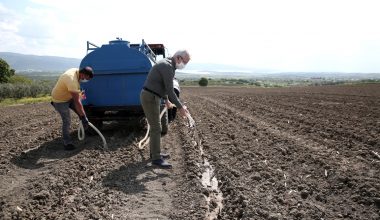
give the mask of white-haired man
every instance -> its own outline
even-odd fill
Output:
[[[173,166],[165,160],[169,156],[161,153],[161,131],[160,108],[161,100],[163,97],[168,108],[172,108],[172,103],[168,100],[170,98],[179,111],[180,116],[185,116],[189,113],[186,107],[180,101],[176,95],[173,88],[173,77],[174,79],[176,69],[183,69],[190,60],[190,54],[185,50],[178,50],[173,56],[161,60],[154,65],[149,72],[140,95],[141,103],[146,117],[150,126],[150,153],[152,161],[152,164],[164,168],[170,168]]]

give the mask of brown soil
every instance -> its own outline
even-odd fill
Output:
[[[171,153],[172,170],[163,170],[149,165],[149,148],[139,151],[136,143],[146,135],[143,121],[135,120],[128,122],[106,124],[102,132],[108,143],[109,151],[102,150],[102,142],[99,136],[87,136],[85,140],[74,142],[78,148],[71,152],[64,151],[61,143],[60,134],[61,123],[58,115],[48,103],[4,107],[0,107],[0,219],[221,219],[380,219],[380,83],[356,86],[334,86],[267,89],[257,88],[184,88],[181,95],[196,122],[196,128],[188,128],[184,120],[178,119],[170,125],[169,132],[162,140],[165,151]],[[73,135],[75,139],[79,119],[73,118]]]

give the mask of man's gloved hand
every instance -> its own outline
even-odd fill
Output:
[[[87,130],[89,126],[89,122],[87,117],[84,115],[85,116],[80,116],[80,119],[85,130]]]

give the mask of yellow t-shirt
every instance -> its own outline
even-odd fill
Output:
[[[51,95],[52,95],[53,102],[66,102],[72,99],[72,94],[71,96],[70,92],[80,92],[80,86],[78,78],[79,76],[79,70],[76,68],[71,68],[61,75],[52,91]]]

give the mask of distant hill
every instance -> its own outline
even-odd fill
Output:
[[[81,59],[52,56],[47,56],[29,55],[17,53],[9,52],[0,52],[0,58],[4,59],[11,67],[17,71],[27,72],[50,71],[63,71],[69,68],[78,67],[80,63]],[[220,72],[219,71],[225,72],[227,71],[232,72],[236,71],[249,72],[269,72],[266,70],[255,70],[247,68],[231,65],[221,64],[199,63],[190,63],[185,70],[210,71]]]
[[[177,71],[177,77],[182,78],[196,78],[203,77],[226,78],[259,78],[259,77],[283,79],[308,79],[312,78],[357,79],[380,79],[380,73],[350,73],[328,72],[284,72],[268,69],[261,69],[225,64],[199,63],[190,62],[186,67],[186,69]],[[47,72],[46,74],[51,75],[58,74],[72,67],[79,67],[81,59],[53,56],[49,56],[27,55],[18,53],[6,52],[0,52],[0,58],[4,59],[9,64],[11,68],[16,70],[16,73],[21,72],[29,75],[34,73],[39,74],[42,72]]]
[[[16,72],[21,71],[63,71],[69,68],[75,67],[79,67],[81,59],[53,56],[49,56],[27,55],[18,53],[6,52],[0,52],[0,57],[4,60],[9,64],[11,68],[16,70]]]
[[[229,72],[236,72],[255,73],[268,73],[275,72],[275,70],[271,69],[267,69],[247,67],[234,65],[224,64],[204,63],[195,63],[191,62],[187,65],[185,70],[190,71],[194,71],[194,70],[202,72],[206,71],[213,72],[222,72],[220,73]]]

